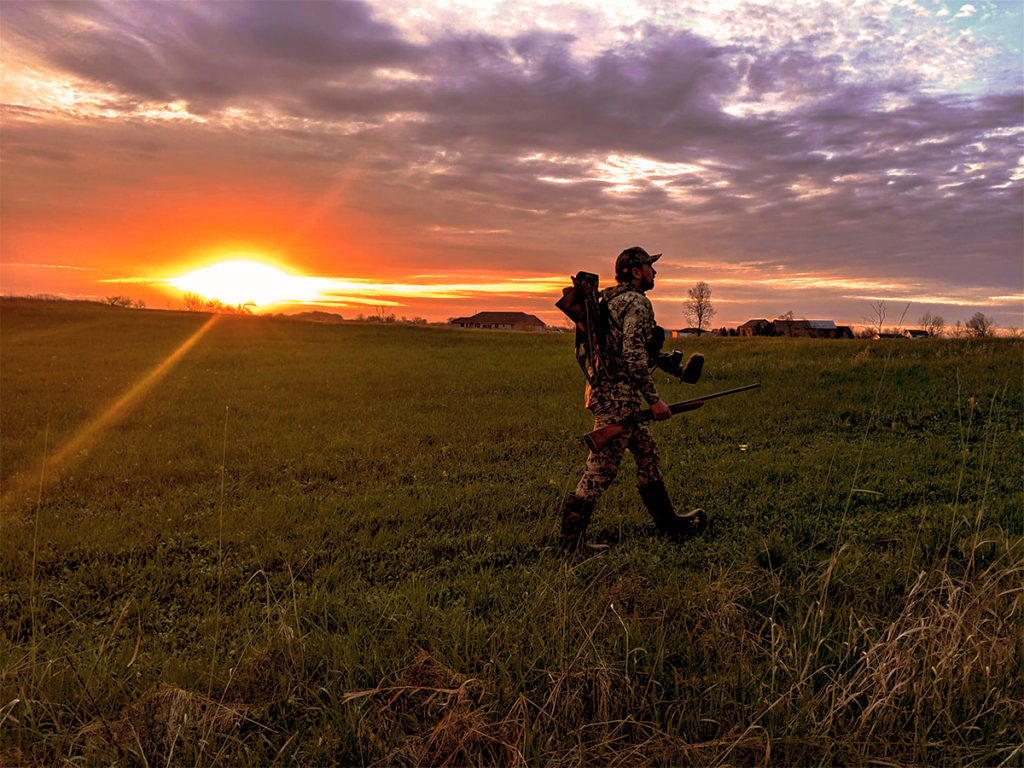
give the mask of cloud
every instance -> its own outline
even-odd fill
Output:
[[[402,40],[392,26],[374,20],[371,8],[361,2],[294,0],[289,2],[173,3],[90,3],[5,2],[4,18],[7,37],[17,36],[33,53],[85,80],[104,86],[130,100],[141,102],[186,102],[192,111],[201,114],[250,99],[272,97],[286,105],[291,91],[305,82],[348,82],[382,66],[401,68],[415,58],[416,48]],[[62,29],[68,36],[59,46],[51,46],[48,31]]]
[[[57,264],[37,263],[9,262],[4,262],[5,268],[36,269],[50,269],[65,270],[90,271],[94,268],[81,266]]]
[[[958,12],[953,18],[968,18],[976,14],[977,8],[971,4],[963,4]]]

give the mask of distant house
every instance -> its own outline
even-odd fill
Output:
[[[775,325],[776,333],[780,335],[787,335],[796,337],[832,339],[839,338],[853,338],[852,330],[847,326],[837,326],[832,320],[776,320]]]
[[[774,323],[767,319],[752,319],[738,327],[737,331],[739,336],[751,337],[752,336],[775,335],[774,327]]]
[[[673,330],[669,333],[671,338],[693,337],[700,335],[711,335],[713,332],[709,329],[703,329],[699,330],[694,327],[685,328],[683,329]]]
[[[837,326],[833,320],[821,320],[789,319],[781,318],[773,321],[766,319],[752,319],[737,328],[738,336],[787,336],[807,338],[825,338],[830,339],[839,338],[850,339],[855,338],[852,329],[848,326]]]
[[[534,331],[543,331],[546,327],[542,321],[533,315],[520,312],[480,312],[472,316],[455,318],[449,321],[451,325],[463,328],[499,330]]]
[[[791,331],[786,334],[799,337],[820,338],[832,338],[836,328],[834,321],[806,320],[801,320],[787,321],[783,320],[776,323],[777,326],[792,326]]]

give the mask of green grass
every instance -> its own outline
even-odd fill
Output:
[[[591,427],[569,337],[364,325],[329,326],[264,318],[222,317],[122,415],[89,436],[59,467],[51,465],[63,447],[205,324],[208,316],[7,300],[0,306],[3,510],[0,520],[0,763],[33,765],[745,765],[764,764],[1021,765],[1024,739],[1024,403],[1021,341],[832,341],[710,338],[686,343],[707,356],[704,379],[694,388],[660,377],[661,394],[671,401],[758,381],[763,386],[654,427],[669,489],[681,507],[701,505],[712,515],[707,535],[681,547],[657,539],[638,502],[630,459],[598,507],[590,538],[614,545],[598,554],[566,562],[555,553],[557,503],[578,479],[586,455],[579,436]]]

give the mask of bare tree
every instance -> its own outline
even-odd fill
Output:
[[[870,315],[864,318],[868,327],[877,335],[881,335],[884,330],[884,323],[887,308],[885,300],[876,300],[870,304]]]
[[[226,304],[219,310],[225,314],[246,315],[253,315],[253,310],[256,306],[255,302],[250,301],[243,303],[239,303],[235,305]]]
[[[133,304],[131,297],[116,295],[114,296],[109,296],[105,298],[105,303],[111,306],[125,308],[130,308]]]
[[[684,315],[688,322],[696,327],[699,335],[704,327],[709,324],[711,319],[716,313],[711,301],[711,287],[704,281],[699,281],[694,287],[688,290],[689,299],[684,302]]]
[[[926,312],[918,321],[921,328],[927,332],[930,336],[937,337],[941,337],[945,334],[946,324],[944,318],[938,315],[934,315],[930,312]]]
[[[965,327],[967,335],[979,338],[990,337],[995,335],[996,324],[992,318],[986,316],[980,312],[977,312],[966,322]]]
[[[196,312],[204,311],[205,307],[205,299],[197,293],[189,292],[183,293],[183,301],[187,311]]]

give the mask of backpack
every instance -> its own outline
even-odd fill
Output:
[[[580,271],[575,277],[571,277],[572,285],[563,289],[563,295],[554,305],[576,323],[575,356],[588,382],[593,386],[600,375],[610,369],[614,364],[610,348],[609,329],[613,322],[606,298],[598,289],[599,278],[596,274]],[[654,359],[656,367],[688,383],[696,383],[700,377],[704,357],[696,353],[690,357],[685,366],[682,365],[682,352],[674,349],[671,354],[662,353],[666,332],[661,326],[655,325],[647,345],[648,354]]]
[[[610,317],[607,302],[598,290],[599,277],[595,274],[581,271],[571,278],[572,285],[563,289],[563,295],[554,305],[574,322],[576,330],[575,341],[575,356],[588,382],[593,385],[601,374],[608,368],[610,362],[609,333]]]

